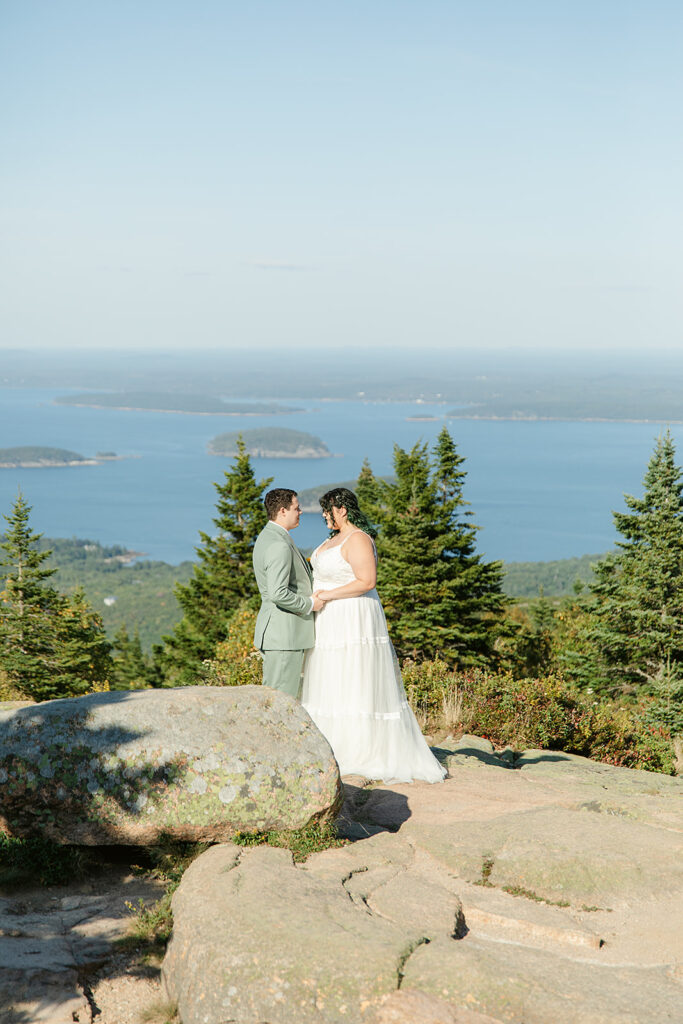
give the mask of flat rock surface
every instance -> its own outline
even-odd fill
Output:
[[[89,967],[111,958],[116,941],[128,933],[131,921],[130,905],[137,906],[139,899],[149,904],[158,899],[163,890],[161,883],[132,876],[124,869],[110,868],[106,873],[91,882],[70,886],[66,889],[49,889],[6,895],[0,898],[0,1021],[4,1024],[86,1024],[99,1019],[100,1024],[124,1024],[116,1019],[106,1022],[99,1017],[83,979]]]
[[[312,856],[298,866],[284,849],[213,846],[189,868],[174,898],[175,928],[163,969],[167,992],[160,992],[154,972],[129,963],[113,944],[130,926],[128,903],[154,902],[160,887],[113,868],[104,881],[0,898],[0,1022],[6,1024],[142,1024],[149,1005],[177,995],[184,1024],[466,1024],[680,1024],[683,999],[683,884],[682,879],[683,781],[541,751],[505,757],[474,736],[439,751],[453,775],[441,785],[378,785],[361,778],[347,779],[340,825],[359,840]]]
[[[176,895],[176,926],[162,974],[170,994],[179,998],[183,1024],[227,1023],[314,1024],[453,1024],[486,1020],[515,1024],[679,1024],[683,999],[683,780],[612,767],[552,752],[498,753],[484,739],[468,737],[439,752],[453,776],[440,785],[376,785],[359,778],[348,779],[339,826],[355,843],[319,853],[297,867],[282,851],[215,848],[192,865]],[[231,924],[241,939],[230,946]]]
[[[21,837],[40,833],[58,842],[85,845],[125,844],[150,846],[164,837],[187,840],[221,841],[240,831],[300,828],[335,811],[342,796],[338,768],[329,745],[299,703],[276,691],[258,686],[218,688],[204,687],[99,693],[0,712],[0,826]]]

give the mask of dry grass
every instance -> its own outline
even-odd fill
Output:
[[[177,1003],[174,1001],[159,1000],[148,1007],[141,1013],[140,1020],[140,1024],[181,1024],[180,1017],[178,1016]]]
[[[683,735],[678,735],[673,738],[673,746],[675,762],[675,773],[679,776],[683,776]]]
[[[464,719],[464,696],[462,691],[459,687],[455,686],[448,690],[443,692],[440,697],[439,706],[435,709],[426,710],[418,706],[415,710],[416,717],[422,732],[427,735],[447,735],[466,731]]]

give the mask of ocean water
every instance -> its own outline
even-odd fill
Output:
[[[0,446],[37,445],[67,448],[87,456],[99,451],[113,451],[126,458],[93,466],[46,469],[0,469],[0,512],[8,512],[20,488],[32,506],[32,527],[49,536],[88,538],[106,544],[121,544],[148,557],[174,563],[193,558],[200,530],[211,532],[216,493],[212,482],[221,480],[231,460],[207,455],[207,444],[217,433],[270,425],[304,430],[321,437],[335,457],[316,460],[253,460],[257,477],[274,477],[274,485],[298,489],[355,478],[366,456],[377,474],[391,473],[393,444],[407,448],[421,440],[432,444],[445,421],[466,461],[465,495],[479,529],[478,549],[488,559],[512,561],[550,560],[609,550],[616,538],[610,510],[623,510],[623,492],[640,494],[646,465],[662,425],[651,423],[510,422],[448,419],[445,405],[301,400],[284,404],[304,410],[287,416],[206,416],[80,408],[55,404],[54,399],[65,390],[0,388]],[[313,547],[326,533],[321,517],[307,513],[293,536],[300,547]],[[680,444],[683,426],[671,428]],[[435,416],[436,420],[414,421],[414,416]]]

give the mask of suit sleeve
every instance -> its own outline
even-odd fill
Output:
[[[290,549],[284,544],[273,545],[269,552],[265,570],[268,590],[268,594],[273,603],[282,610],[306,617],[311,611],[311,598],[297,593],[290,588],[289,582],[292,563],[292,557]]]

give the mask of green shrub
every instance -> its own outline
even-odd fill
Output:
[[[151,863],[151,868],[136,868],[138,872],[159,879],[165,883],[166,891],[159,900],[149,903],[139,899],[137,904],[125,903],[133,917],[129,934],[117,942],[121,948],[134,949],[145,955],[162,955],[173,930],[172,896],[180,883],[183,874],[195,858],[208,849],[210,844],[179,841],[168,837],[162,838],[157,845],[146,850],[146,855]]]
[[[233,615],[228,625],[228,634],[227,639],[217,645],[213,659],[204,662],[202,682],[206,685],[217,686],[260,685],[262,681],[262,663],[260,653],[253,647],[253,638],[256,614],[253,610],[243,605]]]
[[[80,847],[61,845],[45,838],[37,837],[22,839],[0,832],[0,886],[5,887],[38,884],[45,886],[62,885],[84,876],[93,865],[93,860],[91,852]]]
[[[518,679],[509,674],[497,674],[480,671],[454,672],[443,662],[434,661],[417,664],[409,662],[404,665],[403,674],[408,698],[416,714],[430,732],[459,731],[476,734],[489,739],[496,746],[511,746],[519,750],[538,747],[575,753],[620,766],[674,773],[674,756],[671,731],[646,721],[641,704],[626,705],[599,698],[589,690],[581,689],[557,675]]]
[[[334,847],[339,847],[347,844],[347,840],[340,839],[333,822],[315,822],[301,829],[292,831],[273,831],[265,833],[238,833],[231,839],[236,845],[247,846],[269,845],[290,850],[296,862],[304,862],[311,854]]]
[[[0,701],[11,701],[24,700],[28,699],[14,684],[10,682],[6,672],[0,668]]]

